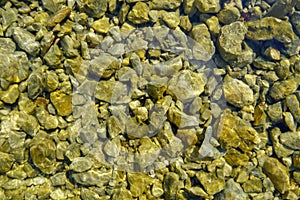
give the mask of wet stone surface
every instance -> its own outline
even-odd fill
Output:
[[[229,1],[209,0],[34,0],[27,1],[0,0],[0,199],[84,199],[111,199],[115,200],[146,199],[296,199],[300,199],[300,54],[300,3],[296,0],[233,0]]]

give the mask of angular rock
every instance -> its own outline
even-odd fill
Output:
[[[174,29],[179,25],[180,21],[179,14],[175,12],[167,12],[163,14],[162,17],[163,20],[168,26],[169,27],[173,29]]]
[[[17,84],[12,84],[14,85],[10,85],[8,89],[5,91],[1,91],[0,89],[0,98],[4,103],[11,104],[15,103],[16,101],[19,97],[19,88]]]
[[[265,15],[268,17],[272,16],[273,17],[280,18],[284,18],[288,13],[292,11],[293,8],[297,3],[299,1],[295,0],[289,0],[291,1],[283,0],[277,0],[268,11],[269,12]]]
[[[57,112],[60,116],[69,116],[72,112],[72,95],[68,95],[61,91],[55,91],[50,94],[50,99],[55,108]]]
[[[232,23],[236,21],[240,18],[240,13],[238,9],[235,7],[231,6],[226,8],[226,7],[219,12],[217,16],[218,16],[219,21],[224,24],[228,24]]]
[[[217,194],[217,198],[218,197],[221,199],[230,199],[243,200],[248,198],[248,195],[243,191],[242,187],[231,178],[226,182],[224,190],[221,193]]]
[[[88,170],[90,171],[80,173],[76,173],[72,174],[72,177],[76,183],[80,184],[84,186],[89,186],[96,185],[101,186],[106,184],[110,181],[112,174],[112,172],[110,171],[102,171]]]
[[[274,17],[265,17],[261,19],[254,21],[250,21],[246,22],[246,26],[248,30],[246,36],[248,39],[257,40],[269,40],[274,39],[280,42],[285,43],[290,43],[297,38],[293,30],[292,26],[288,21],[284,21]]]
[[[208,194],[213,195],[223,190],[225,186],[225,180],[223,179],[218,178],[215,174],[211,173],[203,172],[205,171],[201,171],[198,173],[196,173],[196,176],[198,180],[203,186],[205,190]]]
[[[177,8],[181,5],[182,1],[182,0],[154,0],[152,1],[151,1],[149,6],[152,11],[152,9],[165,10],[172,10]]]
[[[42,73],[38,72],[34,73],[32,73],[28,79],[28,89],[27,87],[28,92],[28,96],[29,98],[34,100],[35,99],[40,95],[41,95],[44,89],[45,85],[44,75]]]
[[[13,53],[16,49],[16,45],[12,39],[10,38],[0,38],[0,50],[5,51],[7,51]]]
[[[0,163],[1,163],[0,167],[0,171],[1,173],[5,173],[9,171],[10,170],[12,166],[15,161],[14,157],[13,156],[13,155],[6,153],[0,152]]]
[[[241,67],[246,65],[252,63],[253,58],[253,53],[252,49],[244,45],[247,48],[243,48],[243,43],[247,29],[245,25],[241,22],[233,22],[232,24],[226,25],[221,28],[221,32],[218,38],[218,48],[221,55],[224,60],[235,66],[239,66]]]
[[[32,55],[36,55],[38,54],[40,50],[40,46],[39,42],[36,41],[34,35],[29,32],[28,31],[18,27],[14,27],[12,31],[13,33],[13,37],[19,47],[28,53]]]
[[[143,2],[137,2],[133,7],[131,11],[129,12],[127,17],[129,21],[135,24],[141,24],[145,23],[149,21],[149,17],[148,14],[150,10],[147,4]]]
[[[64,7],[62,8],[53,15],[48,22],[48,26],[53,27],[57,24],[58,24],[62,21],[70,14],[71,10],[69,7]]]
[[[176,199],[177,193],[178,190],[183,186],[180,182],[179,177],[179,175],[173,172],[170,172],[165,175],[164,180],[163,186],[165,193],[165,197],[168,199]]]
[[[56,44],[55,44],[51,46],[48,51],[44,56],[44,58],[48,65],[56,67],[60,68],[59,64],[60,65],[63,58],[63,54],[58,45]]]
[[[299,85],[299,84],[295,78],[289,78],[289,79],[279,82],[275,82],[272,87],[271,87],[269,91],[269,95],[276,101],[280,100],[290,95],[296,91]]]
[[[104,34],[108,33],[109,29],[110,29],[111,25],[109,21],[110,19],[106,17],[104,17],[100,19],[93,22],[92,27],[96,32]]]
[[[100,18],[105,15],[105,13],[107,10],[108,5],[106,0],[75,0],[77,3],[81,12],[84,12],[88,14],[89,16],[97,18]]]
[[[275,158],[267,157],[263,165],[263,169],[266,174],[271,180],[277,190],[282,194],[289,190],[290,186],[290,178],[288,170],[288,168],[286,167],[279,161]]]
[[[220,4],[219,0],[208,0],[210,1],[204,0],[195,0],[194,3],[194,4],[201,13],[217,13],[219,12],[221,7]]]
[[[232,166],[244,166],[248,164],[249,158],[247,155],[240,152],[239,151],[234,149],[235,148],[231,148],[231,149],[227,151],[224,157],[227,162]]]
[[[300,131],[295,131],[297,132],[286,132],[281,134],[280,137],[280,142],[284,145],[292,149],[296,150],[300,150]]]
[[[237,107],[241,108],[245,106],[250,105],[254,103],[254,97],[252,89],[246,84],[242,81],[228,76],[225,80],[223,84],[223,88],[226,100],[227,100],[227,102]]]

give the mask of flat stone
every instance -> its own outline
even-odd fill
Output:
[[[228,76],[225,80],[223,84],[223,88],[226,100],[227,100],[227,102],[237,107],[241,108],[245,106],[250,105],[254,103],[254,97],[252,89],[246,84],[242,81]]]
[[[290,186],[290,178],[288,168],[275,158],[267,157],[263,165],[263,169],[266,174],[271,180],[277,190],[282,194],[289,190]]]
[[[269,40],[274,39],[280,42],[285,43],[290,43],[297,38],[293,30],[292,26],[288,21],[284,21],[274,17],[265,17],[259,20],[251,21],[246,22],[246,26],[248,30],[246,36],[248,39],[257,40]]]
[[[40,49],[40,45],[35,39],[34,35],[26,30],[18,27],[14,27],[16,28],[13,28],[13,37],[19,47],[28,53],[32,55],[36,55],[39,53]]]
[[[88,170],[90,171],[80,173],[76,173],[72,174],[72,178],[73,177],[75,182],[82,185],[87,186],[97,185],[101,186],[108,183],[110,181],[112,174],[112,172],[110,171],[102,171]]]

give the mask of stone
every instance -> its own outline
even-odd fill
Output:
[[[242,187],[231,178],[226,182],[224,190],[220,193],[215,196],[217,196],[221,199],[230,199],[243,200],[248,198],[248,195],[243,191]]]
[[[189,101],[200,95],[200,94],[204,92],[204,88],[206,84],[205,78],[199,73],[197,73],[191,72],[187,70],[184,70],[177,73],[169,80],[168,87],[168,93],[170,93],[173,98],[179,100],[184,103],[185,102]]]
[[[172,1],[166,0],[155,0],[151,1],[149,6],[152,11],[152,9],[165,10],[173,10],[177,8],[181,5],[182,1],[180,0],[170,0]]]
[[[170,199],[176,199],[177,193],[177,191],[184,185],[180,182],[179,177],[179,175],[173,172],[168,172],[165,176],[164,178],[163,187],[165,194],[165,198]]]
[[[62,8],[58,11],[50,18],[48,22],[48,26],[53,27],[57,24],[58,24],[64,20],[70,13],[71,12],[71,8],[67,7],[64,7]]]
[[[195,0],[194,3],[194,4],[201,13],[217,13],[219,12],[221,8],[219,0]]]
[[[248,180],[244,183],[242,187],[243,187],[244,191],[247,193],[261,193],[263,188],[262,181],[258,178],[254,178],[249,180]]]
[[[51,66],[53,66],[59,68],[60,68],[59,64],[60,65],[63,58],[63,54],[58,45],[57,44],[53,44],[55,45],[52,45],[44,56],[44,58],[47,64]]]
[[[72,95],[65,94],[64,92],[59,91],[55,91],[50,94],[50,99],[55,108],[57,112],[60,116],[69,116],[72,112]]]
[[[31,136],[35,136],[38,131],[40,127],[37,120],[34,116],[28,114],[23,111],[20,111],[16,117],[17,124],[19,128],[27,134]]]
[[[268,11],[266,15],[268,17],[272,16],[273,17],[280,18],[284,18],[287,14],[291,12],[293,8],[297,3],[297,0],[285,1],[287,0],[277,0]]]
[[[38,54],[40,50],[40,46],[39,42],[35,41],[35,38],[33,34],[24,29],[17,27],[16,27],[12,29],[14,41],[15,40],[19,47],[31,55],[36,55]]]
[[[188,16],[182,16],[180,19],[180,21],[179,26],[184,29],[184,30],[189,31],[192,29],[192,25],[190,21]]]
[[[246,46],[245,46],[243,42],[246,34],[247,32],[247,27],[241,22],[233,22],[232,24],[226,25],[221,28],[219,37],[218,38],[217,46],[219,50],[221,57],[227,62],[228,62],[234,66],[242,67],[253,62],[253,53],[252,49]],[[243,44],[246,48],[241,48],[243,47]]]
[[[288,169],[279,161],[275,158],[267,157],[263,165],[263,169],[266,174],[271,180],[277,190],[282,194],[289,190],[290,186],[290,181]]]
[[[12,84],[14,85],[10,85],[8,89],[5,91],[1,91],[0,89],[0,97],[1,97],[0,99],[5,103],[10,104],[14,104],[19,97],[19,88],[17,84]]]
[[[28,79],[28,84],[27,88],[28,92],[28,97],[33,100],[35,99],[43,93],[45,85],[44,76],[42,73],[38,72],[31,74]]]
[[[260,138],[257,132],[248,122],[244,120],[239,117],[232,114],[227,110],[224,110],[226,111],[222,114],[218,123],[219,123],[218,127],[216,131],[220,143],[222,148],[229,149],[233,147],[237,148],[238,147],[244,151],[247,151],[251,149],[255,148],[255,146],[259,144],[260,140]]]
[[[292,149],[296,150],[300,150],[300,132],[298,131],[294,132],[286,132],[281,134],[280,137],[280,142],[284,145]]]
[[[249,158],[246,154],[244,154],[233,148],[229,149],[226,153],[224,157],[227,162],[232,166],[244,166],[248,164]]]
[[[150,10],[147,4],[143,2],[137,2],[129,12],[127,17],[129,21],[135,24],[142,24],[148,22],[150,20],[148,14]]]
[[[129,173],[127,174],[127,178],[129,185],[129,189],[133,197],[140,197],[147,189],[150,185],[151,181],[150,177],[145,174],[141,173]]]
[[[107,184],[110,180],[112,176],[112,172],[110,170],[106,171],[102,171],[96,170],[98,171],[92,170],[88,170],[90,171],[79,173],[75,173],[71,175],[75,182],[84,186],[89,186],[96,185],[101,186]]]
[[[176,12],[167,12],[163,14],[162,17],[163,20],[168,26],[169,27],[172,29],[174,29],[179,25],[180,21],[179,14]]]
[[[95,31],[99,33],[104,34],[108,33],[108,32],[111,27],[111,25],[109,21],[110,19],[106,17],[104,17],[100,19],[93,22],[92,27]]]
[[[12,154],[4,153],[5,152],[0,152],[0,163],[1,163],[0,167],[0,171],[1,173],[5,173],[9,171],[10,170],[12,166],[15,161],[15,160]]]
[[[264,55],[268,57],[270,59],[275,61],[279,61],[281,57],[280,56],[280,51],[272,47],[268,47],[264,52]]]
[[[246,34],[246,38],[253,40],[269,40],[274,39],[280,42],[285,43],[290,43],[297,38],[293,31],[292,26],[288,21],[284,21],[274,17],[265,17],[259,20],[251,21],[246,22],[245,24],[248,30]]]
[[[211,36],[209,31],[206,25],[204,24],[198,24],[200,25],[193,26],[193,27],[190,34],[191,38],[195,40],[196,44],[195,44],[188,48],[192,48],[193,54],[194,59],[198,59],[206,61],[210,60],[212,56],[215,52],[215,48],[212,39],[211,41]]]
[[[269,105],[267,109],[267,113],[271,120],[275,122],[280,122],[278,121],[282,120],[282,115],[283,117],[282,112],[283,114],[282,110],[282,106],[281,102],[277,102],[277,103]]]
[[[6,30],[12,23],[17,21],[18,19],[18,18],[17,14],[14,9],[10,8],[5,9],[7,10],[2,10],[1,13],[3,19],[2,26],[3,26],[3,30]]]
[[[245,106],[250,105],[254,103],[254,97],[252,89],[246,84],[242,81],[228,76],[225,80],[223,84],[223,88],[225,96],[227,102],[239,108],[241,108]]]
[[[240,13],[238,8],[231,6],[230,7],[226,7],[220,11],[217,15],[220,22],[224,24],[230,24],[236,21],[240,18]]]
[[[55,162],[56,157],[55,153],[56,149],[55,143],[50,139],[42,138],[44,137],[38,135],[32,142],[30,148],[30,155],[34,165],[42,171],[43,173],[48,174],[53,174],[55,173],[57,169],[57,165],[56,160]]]
[[[72,170],[76,172],[81,172],[88,171],[93,166],[93,162],[90,158],[86,157],[77,157],[79,158],[75,158],[72,162],[70,166],[70,170]]]
[[[223,179],[218,178],[215,174],[211,173],[203,172],[205,171],[201,171],[197,173],[196,172],[196,177],[198,180],[203,186],[205,190],[208,194],[213,195],[220,192],[221,191],[225,188],[225,180]]]
[[[36,110],[36,116],[38,120],[41,125],[42,126],[47,130],[55,129],[57,128],[59,123],[57,117],[49,114],[45,109],[41,107],[37,107]]]
[[[50,177],[51,182],[53,186],[60,186],[65,185],[66,181],[66,174],[63,172],[59,172],[61,173],[56,173],[56,174]]]
[[[177,128],[181,128],[194,127],[198,126],[199,122],[199,121],[196,116],[190,115],[187,114],[181,111],[177,108],[175,106],[171,106],[168,112],[168,119],[172,124],[176,125]]]
[[[289,78],[289,79],[282,81],[275,82],[272,87],[271,87],[269,91],[269,95],[276,101],[283,99],[287,96],[291,95],[293,93],[297,90],[299,84],[295,78]]]
[[[296,31],[298,34],[299,36],[300,32],[300,14],[298,13],[294,13],[291,17],[291,21],[296,30]]]
[[[76,0],[77,3],[81,12],[86,13],[91,17],[100,18],[105,15],[105,13],[107,10],[108,5],[106,0]]]
[[[299,101],[296,96],[297,95],[291,95],[287,97],[285,101],[287,106],[292,114],[293,114],[294,119],[299,123],[300,123],[300,105]]]
[[[13,53],[16,49],[16,45],[12,39],[10,38],[0,38],[0,50],[5,51],[7,51]]]
[[[46,74],[46,78],[45,89],[49,92],[51,92],[57,89],[59,85],[59,80],[57,74],[53,71],[47,71]]]

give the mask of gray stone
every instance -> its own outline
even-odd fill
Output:
[[[15,28],[13,28],[13,37],[16,42],[20,48],[24,50],[28,53],[32,55],[36,55],[39,53],[40,49],[40,45],[35,39],[34,35],[27,31],[21,28],[17,27]]]
[[[280,142],[284,145],[292,149],[296,150],[300,150],[300,132],[298,131],[294,132],[286,132],[281,134],[280,137]]]
[[[77,157],[79,158],[75,158],[72,162],[70,166],[70,169],[76,172],[83,172],[89,170],[93,166],[93,162],[90,158],[86,157]]]

